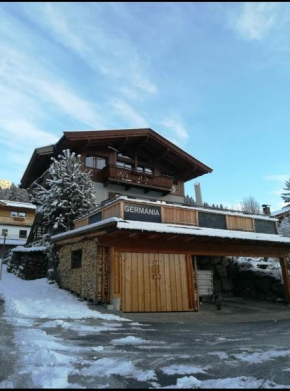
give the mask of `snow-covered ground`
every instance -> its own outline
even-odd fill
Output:
[[[13,329],[15,348],[15,361],[14,370],[6,373],[2,363],[0,367],[0,388],[166,388],[289,388],[290,376],[288,360],[290,356],[288,332],[285,328],[285,345],[283,349],[275,340],[275,346],[264,348],[257,344],[259,337],[263,343],[270,331],[261,329],[254,341],[252,332],[238,331],[236,325],[231,332],[219,330],[214,326],[210,332],[206,332],[207,324],[199,326],[190,323],[186,326],[181,322],[174,325],[134,322],[125,318],[89,308],[87,304],[68,292],[58,288],[56,284],[48,284],[46,279],[24,281],[7,272],[4,264],[2,280],[0,282],[0,295],[5,301],[4,317]],[[284,361],[279,370],[284,374],[280,384],[277,378],[270,377],[267,370],[259,372],[260,365],[275,365]],[[257,370],[257,375],[253,375],[253,365]]]

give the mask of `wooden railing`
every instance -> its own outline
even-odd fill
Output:
[[[172,189],[174,178],[169,176],[150,174],[152,173],[141,172],[133,169],[129,169],[111,165],[107,165],[101,172],[103,182],[112,182],[128,186],[140,187],[145,188],[150,188],[163,191],[169,193]]]

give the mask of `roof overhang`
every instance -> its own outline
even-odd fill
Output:
[[[103,146],[112,146],[116,149],[125,152],[133,146],[146,153],[154,160],[163,160],[169,165],[171,164],[173,168],[178,168],[185,181],[187,181],[208,173],[212,173],[212,169],[201,162],[165,138],[150,128],[144,128],[140,129],[95,130],[89,131],[65,131],[64,134],[56,144],[40,148],[35,149],[28,165],[20,182],[20,186],[24,188],[28,188],[32,182],[44,173],[49,168],[51,156],[55,157],[65,149],[70,149],[75,152],[79,153],[87,148],[93,148]]]
[[[257,256],[282,257],[286,255],[290,252],[290,238],[283,237],[279,235],[275,235],[236,231],[224,230],[169,224],[128,221],[113,217],[105,220],[60,234],[53,236],[52,239],[56,244],[61,245],[72,243],[87,239],[96,239],[103,245],[121,248],[125,250],[130,249],[133,251],[144,251],[183,252],[190,253],[194,255],[210,255]]]

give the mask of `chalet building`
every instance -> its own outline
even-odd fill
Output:
[[[21,181],[21,187],[29,188],[34,181],[44,185],[47,175],[47,171],[51,163],[51,157],[56,157],[65,149],[69,149],[81,155],[84,166],[92,171],[92,178],[96,190],[97,198],[99,203],[120,194],[151,199],[184,203],[184,183],[192,179],[211,172],[211,169],[151,129],[137,129],[135,130],[93,131],[65,132],[62,138],[54,145],[35,149],[31,159]]]
[[[4,240],[5,238],[5,253],[14,247],[25,244],[27,240],[32,225],[35,217],[36,206],[30,203],[18,202],[6,200],[0,200],[0,245],[3,252],[3,248]]]
[[[74,230],[51,236],[59,251],[58,277],[62,287],[68,289],[93,302],[110,304],[124,312],[199,311],[201,282],[198,276],[197,256],[251,256],[276,257],[280,259],[283,274],[286,300],[290,303],[290,286],[285,257],[290,252],[290,239],[278,235],[277,219],[264,215],[246,215],[240,212],[222,211],[184,204],[184,182],[211,172],[211,169],[173,144],[151,129],[76,132],[64,132],[64,136],[54,145],[36,149],[22,179],[22,187],[28,187],[35,181],[44,184],[51,156],[56,156],[64,149],[70,149],[82,156],[84,166],[91,169],[99,203],[94,211],[76,220]]]

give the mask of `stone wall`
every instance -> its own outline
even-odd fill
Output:
[[[279,275],[277,273],[266,270],[252,269],[250,266],[250,262],[248,268],[244,266],[241,268],[234,257],[211,257],[199,256],[197,260],[198,269],[203,270],[213,270],[214,286],[214,293],[218,293],[225,297],[228,296],[233,296],[248,297],[256,299],[273,300],[285,299],[284,286]]]
[[[84,298],[97,303],[97,276],[98,272],[97,253],[97,243],[93,240],[86,240],[78,243],[62,246],[59,251],[58,279],[61,287],[74,292]],[[71,255],[72,251],[82,249],[82,263],[80,268],[72,269],[71,266]]]

